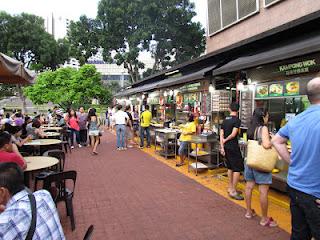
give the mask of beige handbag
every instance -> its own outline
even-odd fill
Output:
[[[274,148],[266,149],[262,146],[262,127],[260,127],[256,130],[254,139],[258,139],[256,140],[250,140],[248,141],[247,152],[247,159],[246,164],[250,167],[256,170],[264,172],[272,172],[275,166],[278,159],[278,154],[276,150]]]

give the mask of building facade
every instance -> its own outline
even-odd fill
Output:
[[[208,25],[207,48],[207,53],[213,52],[230,46],[242,41],[245,41],[253,37],[264,33],[305,16],[315,13],[320,10],[320,1],[310,0],[208,0]]]

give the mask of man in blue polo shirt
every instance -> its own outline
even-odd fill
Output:
[[[309,240],[313,237],[320,240],[320,78],[318,77],[310,81],[307,86],[307,93],[309,100],[312,105],[306,110],[290,121],[287,125],[280,129],[277,135],[273,138],[272,142],[274,146],[283,160],[289,163],[288,180],[288,190],[291,201],[290,207],[292,216],[292,231],[291,240]],[[286,144],[289,138],[291,142],[292,150],[291,157],[288,151]]]

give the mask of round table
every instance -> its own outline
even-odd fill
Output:
[[[59,132],[46,132],[45,131],[44,136],[51,137],[57,137],[61,135]]]
[[[37,139],[35,140],[30,141],[32,142],[27,142],[23,145],[30,146],[46,146],[50,145],[61,144],[62,141],[57,139]]]
[[[43,131],[60,131],[64,128],[61,127],[42,127]]]
[[[25,159],[27,163],[27,168],[23,171],[28,172],[29,172],[47,168],[51,167],[59,163],[59,161],[58,159],[53,157],[39,156],[33,156],[29,157],[27,157],[23,158]]]

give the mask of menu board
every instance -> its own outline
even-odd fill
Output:
[[[241,93],[240,109],[240,113],[241,127],[247,128],[249,126],[251,119],[253,111],[252,106],[253,96],[253,92],[248,89],[244,89]]]
[[[295,96],[300,95],[300,82],[298,81],[285,81],[287,82],[281,81],[283,82],[267,84],[259,85],[256,88],[256,98],[279,97],[284,96]]]
[[[298,81],[289,81],[291,82],[286,82],[285,85],[285,90],[284,95],[287,96],[292,96],[299,95],[300,87],[300,85]]]
[[[270,85],[269,86],[269,96],[272,97],[283,96],[283,85],[281,84],[272,84]]]
[[[269,90],[268,85],[258,85],[256,88],[256,97],[259,98],[268,97],[269,95]]]
[[[217,90],[212,93],[211,94],[211,111],[217,112],[221,112],[228,111],[230,103],[230,92],[228,91],[221,90]]]

